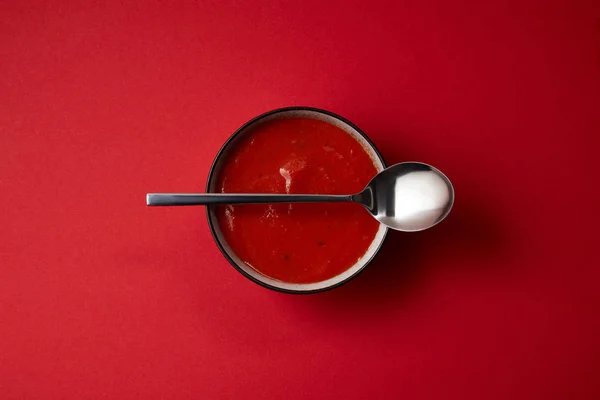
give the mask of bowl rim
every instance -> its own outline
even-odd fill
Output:
[[[274,109],[261,114],[249,120],[238,128],[225,142],[218,151],[211,165],[206,183],[206,192],[209,193],[211,184],[216,167],[218,163],[230,144],[243,132],[251,125],[266,117],[282,112],[297,111],[307,111],[324,114],[340,121],[354,129],[369,145],[375,156],[377,156],[384,168],[388,167],[383,157],[373,142],[363,131],[350,121],[341,116],[330,111],[314,107],[304,106],[291,106]],[[212,206],[206,206],[206,216],[211,234],[220,251],[227,261],[240,273],[245,277],[255,283],[261,286],[278,292],[292,294],[309,294],[327,291],[340,286],[348,282],[360,274],[373,260],[379,252],[387,237],[389,229],[385,229],[383,236],[373,254],[369,259],[365,261],[364,265],[353,274],[346,278],[340,281],[328,286],[316,289],[306,290],[296,290],[283,288],[274,286],[255,278],[244,271],[229,255],[223,244],[218,237],[211,218]]]

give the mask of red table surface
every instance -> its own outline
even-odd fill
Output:
[[[331,399],[600,399],[600,264],[598,254],[598,138],[600,131],[600,3],[591,1],[402,1],[292,1],[58,2],[3,2],[0,6],[0,391],[1,399]],[[379,257],[361,275],[343,287],[319,295],[295,296],[269,291],[245,279],[226,262],[212,240],[203,208],[148,209],[143,199],[147,191],[202,191],[215,153],[234,130],[250,118],[268,110],[293,104],[325,108],[352,120],[370,136],[390,163],[416,159],[439,166],[454,182],[458,200],[447,222],[419,234],[391,233]]]

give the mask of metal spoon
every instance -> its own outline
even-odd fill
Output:
[[[350,195],[288,194],[240,194],[218,193],[195,194],[173,193],[147,193],[146,201],[148,206],[177,206],[223,204],[313,202],[356,202],[361,204],[381,223],[393,229],[408,232],[421,231],[437,224],[447,216],[454,203],[454,190],[450,181],[441,171],[427,164],[416,162],[406,162],[393,165],[376,175],[361,193]]]

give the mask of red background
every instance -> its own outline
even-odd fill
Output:
[[[600,7],[592,1],[400,1],[393,2],[265,1],[135,2],[104,4],[3,2],[0,8],[0,395],[3,399],[186,398],[237,398],[574,399],[600,397],[600,266],[598,254],[598,135],[600,131]],[[291,105],[311,105],[337,112],[360,126],[380,148],[388,163],[417,159],[438,166],[453,180],[457,193],[456,206],[447,222],[419,234],[392,233],[378,258],[363,274],[345,286],[319,295],[297,296],[276,293],[252,284],[227,264],[210,237],[203,208],[148,209],[143,200],[147,191],[202,191],[209,167],[219,147],[238,126],[265,110]]]

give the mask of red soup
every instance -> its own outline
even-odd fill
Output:
[[[363,256],[375,238],[379,225],[361,205],[349,203],[288,204],[232,205],[218,207],[216,211],[218,223],[226,241],[236,255],[249,266],[268,277],[290,283],[313,283],[329,279],[347,270]],[[217,179],[217,190],[224,193],[299,193],[346,194],[360,192],[377,172],[374,162],[359,142],[343,130],[324,121],[306,118],[282,118],[260,124],[242,138],[228,154],[227,159]]]

